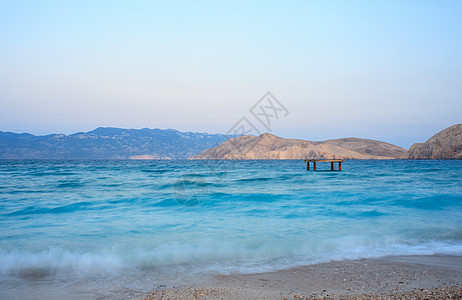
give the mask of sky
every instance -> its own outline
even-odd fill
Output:
[[[27,132],[35,134],[70,133],[91,130],[101,126],[129,128],[174,128],[182,131],[226,133],[243,117],[249,117],[249,111],[268,90],[287,109],[288,115],[273,121],[269,129],[272,133],[283,137],[316,140],[345,137],[356,137],[377,139],[408,148],[413,142],[423,142],[442,129],[461,122],[462,94],[462,1],[220,1],[44,1],[0,0],[0,131]]]

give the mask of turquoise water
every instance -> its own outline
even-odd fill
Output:
[[[0,298],[14,298],[19,289],[34,296],[71,295],[78,297],[119,297],[123,292],[136,293],[214,274],[247,273],[262,272],[326,261],[400,255],[443,254],[462,255],[462,161],[413,161],[396,160],[374,161],[362,160],[345,161],[342,172],[329,172],[330,165],[319,163],[317,172],[307,171],[304,161],[20,161],[2,160],[0,167]]]

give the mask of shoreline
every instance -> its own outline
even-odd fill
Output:
[[[462,299],[462,256],[448,256],[430,255],[428,256],[392,256],[374,259],[349,260],[329,262],[264,273],[252,274],[217,275],[211,277],[200,284],[188,285],[180,285],[176,287],[159,287],[141,298],[145,300],[158,299],[316,299],[382,299],[425,298]]]

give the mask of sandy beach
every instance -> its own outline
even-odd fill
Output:
[[[199,284],[189,285],[180,285],[173,287],[160,286],[141,299],[147,300],[152,299],[462,299],[462,256],[398,256],[378,259],[372,259],[341,261],[325,263],[266,273],[237,275],[225,275],[214,276]]]

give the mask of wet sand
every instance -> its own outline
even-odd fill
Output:
[[[215,276],[199,284],[191,285],[180,285],[171,288],[159,287],[141,299],[319,299],[462,299],[462,256],[400,256],[377,259],[370,259],[324,263],[273,272],[256,274],[224,275]]]

